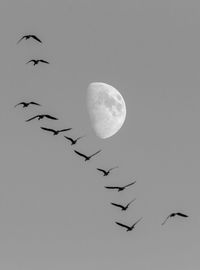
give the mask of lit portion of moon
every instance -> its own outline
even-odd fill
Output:
[[[92,126],[97,136],[103,139],[107,138],[112,136],[118,132],[122,126],[125,120],[126,116],[126,107],[125,102],[122,96],[119,91],[112,86],[105,83],[99,82],[93,82],[89,84],[87,91],[87,106]]]

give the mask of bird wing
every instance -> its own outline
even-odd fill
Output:
[[[31,62],[34,62],[34,60],[32,59],[27,62],[25,63],[27,64]]]
[[[17,104],[16,103],[15,107],[19,105],[22,105],[26,103],[22,102],[21,102]]]
[[[124,227],[128,229],[130,229],[130,227],[126,225],[119,222],[114,222],[117,224],[122,227]]]
[[[103,150],[98,150],[98,151],[91,155],[90,158],[97,154],[101,152]]]
[[[142,217],[136,221],[132,226],[134,228],[135,225],[142,220]]]
[[[78,140],[86,136],[79,136],[81,137],[77,137],[76,140]]]
[[[33,117],[26,120],[26,122],[28,122],[38,117],[40,115],[37,115]]]
[[[110,189],[119,189],[119,187],[109,186],[104,186],[105,188]]]
[[[124,207],[122,205],[114,203],[110,203],[113,205],[117,207],[119,207],[123,209]]]
[[[17,44],[26,37],[27,36],[25,36],[21,37],[18,41]]]
[[[102,172],[106,174],[106,171],[102,169],[98,168],[97,169],[97,170]]]
[[[73,142],[75,141],[71,138],[66,136],[64,136],[65,138],[72,142]]]
[[[47,118],[55,120],[58,120],[58,118],[56,118],[50,115],[43,115]]]
[[[41,43],[43,42],[37,37],[38,36],[33,35],[31,37]]]
[[[189,216],[179,212],[176,214],[182,217],[187,217]]]
[[[41,106],[41,104],[35,102],[31,102],[28,104],[31,104]]]
[[[40,128],[47,131],[55,132],[55,130],[49,128],[43,127]]]
[[[38,60],[43,63],[50,64],[49,62],[42,59]]]
[[[164,221],[163,221],[161,225],[164,225],[170,216],[169,214]]]
[[[109,172],[114,169],[119,167],[117,166],[111,168],[110,167]]]
[[[123,187],[127,187],[132,185],[136,183],[136,181],[133,182]]]
[[[76,150],[74,150],[74,152],[81,156],[85,158],[87,158],[87,156],[81,153]]]
[[[73,128],[69,128],[65,129],[59,130],[59,132],[62,132],[71,130]]]
[[[130,201],[127,205],[127,207],[134,201],[137,199],[134,199]]]

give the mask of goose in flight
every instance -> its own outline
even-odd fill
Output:
[[[40,114],[38,115],[37,115],[31,118],[26,120],[26,122],[28,122],[32,120],[37,118],[39,120],[43,119],[45,117],[52,120],[58,120],[58,118],[56,118],[50,115],[46,114]]]
[[[167,217],[163,222],[161,225],[164,225],[168,219],[169,218],[173,217],[178,216],[186,218],[189,216],[180,212],[175,212],[177,213],[172,213],[169,215]]]
[[[53,135],[57,135],[61,132],[63,132],[71,130],[72,128],[63,129],[59,130],[56,130],[44,127],[42,127],[40,128],[46,131],[53,132]]]
[[[18,42],[17,43],[17,44],[24,39],[27,40],[31,38],[35,40],[40,43],[42,43],[42,41],[35,35],[24,35],[23,37],[22,35],[22,39],[21,37]]]
[[[97,168],[97,170],[103,173],[103,176],[107,176],[113,169],[118,168],[118,166],[114,167],[113,167],[108,170],[104,170],[104,169]]]
[[[101,152],[103,150],[99,150],[93,154],[89,156],[86,156],[86,155],[79,152],[75,150],[73,151],[80,156],[85,158],[85,161],[88,161],[89,160],[94,156]]]
[[[122,191],[126,188],[136,183],[136,181],[133,182],[124,186],[119,186],[121,187],[115,186],[105,186],[106,189],[117,189],[119,193],[121,191]]]
[[[29,60],[26,64],[31,63],[29,62],[33,62],[33,64],[34,66],[38,64],[39,62],[47,64],[51,64],[49,62],[42,59],[33,59]]]
[[[38,103],[34,102],[21,102],[15,105],[16,108],[18,105],[22,105],[23,107],[24,108],[30,106],[28,105],[33,105],[42,106]]]
[[[126,211],[131,203],[137,199],[134,199],[131,201],[126,205],[125,206],[120,204],[112,203],[110,204],[115,206],[121,208],[122,211]]]
[[[71,145],[73,145],[77,143],[77,141],[86,136],[82,136],[75,138],[77,139],[74,139],[70,137],[64,136],[65,138],[71,142]]]
[[[136,221],[132,226],[128,226],[119,222],[115,222],[116,224],[122,227],[126,228],[127,233],[128,231],[132,231],[135,227],[136,224],[141,221],[142,217]]]

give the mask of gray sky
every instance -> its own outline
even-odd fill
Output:
[[[200,142],[199,113],[200,94],[199,90],[200,6],[199,1],[171,0],[120,1],[114,0],[57,1],[43,0],[0,0],[0,31],[1,35],[0,66],[1,81],[0,94],[0,113],[1,135],[0,146],[1,170],[0,195],[0,268],[6,270],[61,270],[68,269],[72,270],[129,269],[196,270],[200,269],[199,252],[200,248],[199,181]],[[126,102],[127,110],[127,117],[122,129],[113,137],[103,140],[96,137],[91,127],[85,105],[86,86],[93,81],[100,81],[110,84],[119,89]],[[39,129],[41,125],[57,128],[73,127],[69,134],[73,136],[87,135],[75,148],[88,154],[102,148],[103,152],[87,163],[73,153],[73,149],[64,139],[62,135],[54,137]],[[137,181],[136,185],[121,193],[105,190],[104,184],[128,184],[135,176]],[[49,113],[58,117],[59,121],[28,122],[23,121],[39,112]],[[162,227],[161,223],[168,214],[175,211],[182,211],[190,216],[187,220],[175,219]],[[32,100],[42,103],[44,107],[24,109],[12,107],[21,100]],[[135,231],[127,233],[113,222],[118,221],[130,224],[143,216]],[[110,202],[127,202],[133,198],[137,198],[128,211],[124,213],[110,205]],[[37,34],[43,41],[43,46],[33,41],[24,41],[16,45],[17,40],[25,33]],[[108,178],[104,178],[95,170],[97,166],[107,167],[119,165]],[[33,57],[47,59],[52,65],[34,66],[24,64]]]

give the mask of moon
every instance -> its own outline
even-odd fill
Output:
[[[126,107],[125,102],[122,96],[119,91],[112,86],[108,84],[101,82],[93,82],[89,84],[87,91],[87,107],[93,129],[98,137],[103,139],[108,138],[112,136],[118,132],[122,126],[125,120],[126,116]]]

